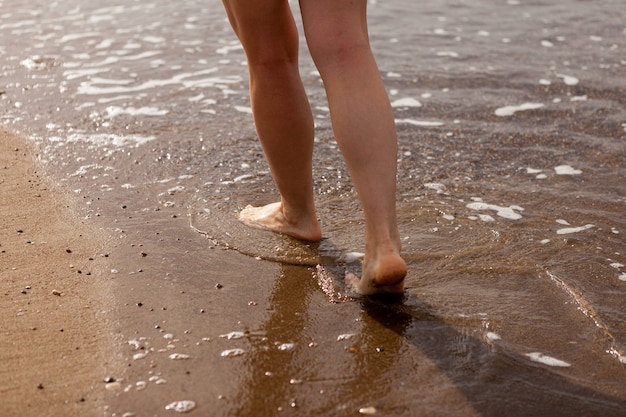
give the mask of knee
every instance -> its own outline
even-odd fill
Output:
[[[277,70],[281,68],[286,68],[298,65],[298,50],[285,44],[276,44],[272,45],[264,45],[258,46],[250,50],[246,50],[247,63],[251,70],[262,70],[266,69],[271,70]]]
[[[346,66],[359,65],[360,61],[371,54],[370,46],[367,37],[359,36],[333,36],[329,34],[320,34],[307,39],[307,41],[311,55],[316,65],[321,73],[332,67],[342,67]]]

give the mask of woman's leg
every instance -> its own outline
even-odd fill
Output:
[[[314,127],[310,106],[300,76],[298,66],[298,32],[287,0],[223,0],[231,25],[242,43],[249,67],[251,104],[257,132],[281,197],[280,202],[261,207],[249,207],[240,212],[240,219],[248,225],[283,233],[305,240],[315,241],[321,239],[321,230],[315,213],[312,173],[312,162]]]
[[[300,0],[306,38],[310,51],[324,82],[328,98],[333,129],[363,207],[366,223],[363,273],[360,279],[352,274],[346,275],[346,281],[352,284],[360,293],[403,292],[407,266],[400,256],[401,247],[396,218],[397,141],[393,113],[376,63],[369,45],[366,16],[366,0]]]

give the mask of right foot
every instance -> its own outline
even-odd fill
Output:
[[[321,240],[322,235],[320,226],[316,218],[305,217],[296,220],[288,219],[284,212],[282,203],[278,202],[259,207],[248,206],[239,213],[239,220],[251,227],[271,231],[288,235],[298,239],[315,242]]]
[[[362,277],[359,277],[353,273],[346,273],[345,280],[346,284],[356,292],[364,295],[383,294],[401,294],[404,290],[404,282],[407,271],[407,266],[405,262],[395,250],[391,250],[381,255],[368,258],[367,254],[364,261]]]

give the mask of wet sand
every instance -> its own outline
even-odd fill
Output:
[[[3,416],[102,416],[105,406],[105,376],[116,368],[111,329],[107,324],[107,312],[103,310],[109,301],[106,289],[99,280],[102,270],[107,262],[104,257],[108,244],[104,234],[83,223],[72,211],[66,191],[58,188],[40,174],[34,160],[35,154],[25,139],[0,131],[0,301],[0,315],[2,319],[0,343],[0,392]]]

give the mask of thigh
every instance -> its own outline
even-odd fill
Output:
[[[290,55],[297,54],[298,44],[298,34],[291,10],[287,0],[222,0],[232,27],[238,37],[241,41],[249,61],[264,61],[284,58],[285,54]]]

